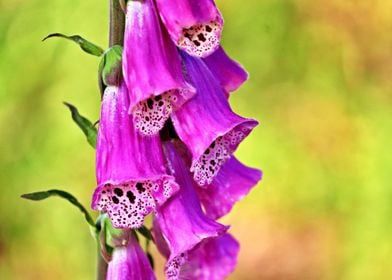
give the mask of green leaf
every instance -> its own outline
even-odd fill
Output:
[[[102,48],[88,41],[82,37],[78,35],[67,36],[63,34],[59,33],[52,33],[54,34],[50,34],[43,39],[42,41],[44,41],[50,38],[57,37],[58,37],[70,40],[78,44],[82,50],[89,54],[97,56],[101,56],[104,52]]]
[[[66,102],[64,102],[64,106],[65,105],[70,109],[72,116],[72,118],[79,127],[82,130],[86,137],[90,145],[94,148],[96,147],[97,131],[97,130],[93,123],[82,115],[80,115],[76,107]]]
[[[82,204],[78,202],[78,200],[71,194],[62,190],[52,189],[50,190],[37,192],[25,194],[21,195],[22,198],[31,200],[36,201],[38,201],[46,199],[50,197],[57,196],[67,200],[68,201],[78,208],[84,215],[86,220],[90,225],[91,226],[95,228],[95,224],[93,220],[88,212]]]
[[[121,76],[122,70],[122,47],[118,45],[115,45],[108,49],[107,49],[102,57],[99,67],[99,72],[102,78],[103,83],[107,86],[113,85],[118,87]]]

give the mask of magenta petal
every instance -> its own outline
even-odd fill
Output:
[[[181,265],[186,261],[187,252],[193,248],[203,240],[207,238],[219,236],[225,232],[228,227],[220,224],[206,217],[202,211],[193,183],[188,170],[179,155],[176,151],[172,143],[166,141],[164,148],[170,170],[180,186],[180,190],[169,200],[162,206],[157,209],[153,227],[164,237],[159,240],[165,240],[167,247],[162,249],[162,241],[156,244],[161,247],[161,251],[170,253],[166,267],[166,276],[170,279],[177,279]]]
[[[237,263],[237,259],[240,247],[239,244],[230,234],[227,233],[219,237],[206,239],[193,249],[188,255],[187,261],[182,266],[180,274],[180,279],[216,280],[224,279],[233,272]]]
[[[217,219],[229,213],[236,202],[240,200],[261,180],[262,174],[260,170],[248,167],[243,164],[234,157],[231,157],[221,168],[221,169],[210,185],[205,188],[198,188],[199,197],[204,207],[207,216],[213,219]]]
[[[127,245],[122,247],[116,247],[113,252],[112,259],[108,265],[107,280],[155,280],[156,278],[146,255],[133,235],[134,234],[130,234],[130,238]]]
[[[209,0],[156,0],[159,13],[171,37],[176,44],[191,55],[204,57],[210,54],[219,46],[221,34],[223,26],[223,19],[213,1]]]
[[[154,4],[152,0],[146,0],[144,1],[128,1],[127,6],[125,34],[123,56],[123,72],[124,78],[129,90],[130,100],[130,110],[134,117],[134,122],[136,127],[142,134],[151,135],[158,133],[172,112],[180,107],[190,98],[194,95],[194,89],[185,82],[183,75],[178,53],[166,30],[162,27]]]
[[[242,66],[237,62],[231,59],[225,52],[221,46],[216,51],[207,57],[203,59],[206,64],[210,70],[214,75],[224,89],[224,90],[228,92],[232,92],[238,89],[248,78],[248,74]]]
[[[196,96],[185,104],[172,115],[173,124],[179,137],[186,145],[192,154],[192,162],[191,171],[194,172],[194,179],[200,185],[210,184],[212,180],[219,170],[221,165],[227,160],[236,149],[239,144],[251,131],[258,123],[256,120],[240,117],[231,110],[224,92],[219,84],[202,60],[190,56],[183,52],[181,52],[186,69],[190,80],[197,90]]]
[[[174,181],[173,177],[166,174],[161,144],[158,136],[144,137],[138,134],[133,125],[132,119],[128,112],[129,101],[126,87],[123,82],[119,87],[107,87],[103,97],[97,144],[97,151],[96,166],[98,186],[94,193],[92,205],[93,209],[108,213],[115,227],[124,228],[136,228],[141,226],[145,216],[155,209],[156,205],[161,205],[174,193],[178,190],[178,186]]]

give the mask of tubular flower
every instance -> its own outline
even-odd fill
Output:
[[[262,174],[260,170],[248,167],[240,162],[235,157],[231,157],[221,168],[221,169],[210,185],[202,188],[201,187],[197,188],[200,200],[204,207],[207,216],[213,219],[218,219],[227,214],[228,214],[236,202],[240,200],[261,180]]]
[[[244,68],[240,64],[229,57],[225,52],[221,46],[216,51],[207,57],[206,56],[203,60],[215,77],[220,83],[223,88],[226,92],[230,93],[238,89],[248,78],[248,74]]]
[[[178,53],[166,30],[163,28],[158,16],[153,0],[147,0],[143,1],[127,1],[126,22],[124,38],[123,63],[123,72],[125,81],[128,87],[130,99],[130,111],[133,115],[135,127],[144,135],[153,135],[158,133],[172,112],[180,107],[190,98],[195,94],[194,90],[184,79]]]
[[[135,237],[134,234],[129,234],[129,239],[126,245],[124,246],[115,247],[112,256],[112,260],[108,263],[108,268],[106,280],[155,280],[156,278],[153,271],[148,259]]]
[[[154,233],[157,246],[161,247],[161,251],[168,259],[165,269],[166,277],[173,280],[179,278],[180,269],[187,259],[188,253],[197,245],[204,240],[212,237],[216,237],[227,231],[228,227],[220,224],[208,218],[203,214],[199,200],[190,175],[188,170],[171,142],[164,142],[164,149],[167,158],[169,171],[175,178],[180,187],[179,191],[166,203],[157,209],[154,221]]]
[[[239,144],[251,131],[258,123],[256,120],[240,117],[231,110],[224,92],[219,83],[202,60],[188,55],[184,52],[181,52],[182,57],[187,73],[189,80],[197,90],[196,96],[185,104],[178,110],[172,114],[173,124],[179,137],[186,145],[189,149],[192,155],[192,161],[191,170],[194,174],[195,181],[200,185],[210,184],[222,165],[231,155],[236,149]]]
[[[114,226],[118,228],[136,228],[142,225],[145,216],[155,209],[157,205],[161,205],[174,193],[178,190],[178,186],[174,181],[173,177],[166,174],[161,144],[158,136],[144,137],[137,133],[128,111],[129,103],[127,89],[123,81],[119,87],[110,86],[105,89],[102,103],[97,145],[96,168],[98,186],[93,195],[92,208],[100,211],[107,212]]]
[[[217,8],[212,0],[156,0],[159,13],[173,41],[181,48],[191,55],[196,56],[203,57],[207,56],[217,49],[220,43],[220,39],[223,26],[223,19]]]

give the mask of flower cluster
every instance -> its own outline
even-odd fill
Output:
[[[226,231],[230,228],[216,221],[228,213],[236,202],[246,195],[261,178],[261,171],[243,165],[232,153],[257,124],[255,120],[241,117],[232,111],[228,102],[229,95],[247,80],[247,73],[239,64],[228,57],[220,45],[220,37],[224,21],[212,0],[128,0],[126,8],[126,21],[122,62],[122,76],[117,85],[106,86],[103,96],[97,143],[96,170],[97,176],[97,187],[93,195],[92,208],[108,214],[114,227],[124,229],[136,229],[142,226],[147,215],[153,213],[153,239],[159,250],[168,259],[165,268],[166,279],[222,279],[232,272],[235,266],[240,244]],[[126,244],[119,244],[114,250],[109,266],[107,279],[155,279],[153,271],[134,234],[130,234]]]

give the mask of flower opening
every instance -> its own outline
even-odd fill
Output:
[[[190,0],[157,0],[156,2],[160,16],[170,35],[175,44],[191,55],[199,57],[205,57],[209,55],[219,47],[221,34],[223,26],[223,20],[221,15],[212,0],[200,0],[196,1]]]

